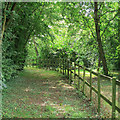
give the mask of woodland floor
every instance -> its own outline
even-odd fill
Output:
[[[35,68],[27,68],[21,73],[20,73],[19,77],[7,83],[7,87],[8,88],[3,91],[3,117],[6,118],[94,118],[98,117],[97,114],[96,110],[92,103],[81,93],[77,94],[76,89],[68,84],[68,80],[61,74],[57,72],[44,70]]]

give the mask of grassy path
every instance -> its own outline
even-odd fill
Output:
[[[64,76],[56,72],[51,71],[41,70],[34,68],[26,68],[20,75],[17,79],[11,81],[7,84],[7,88],[3,92],[3,117],[7,118],[11,118],[15,117],[20,118],[90,118],[96,118],[97,116],[96,112],[94,108],[90,102],[82,95],[82,93],[78,96],[75,89],[69,85],[68,85],[67,81]]]

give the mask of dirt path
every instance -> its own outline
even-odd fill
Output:
[[[9,118],[17,117],[18,118],[90,118],[96,118],[97,116],[96,111],[92,105],[92,103],[85,98],[80,92],[79,97],[77,93],[76,94],[76,89],[68,85],[67,81],[64,76],[56,72],[52,71],[41,70],[34,68],[28,68],[23,72],[22,72],[20,76],[17,79],[13,80],[7,84],[7,89],[3,91],[3,116]]]

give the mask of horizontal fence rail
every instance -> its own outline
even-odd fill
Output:
[[[118,103],[118,106],[116,106],[116,87],[117,85],[120,89],[120,81],[115,78],[110,77],[99,73],[100,72],[96,72],[79,64],[79,61],[71,61],[67,59],[59,58],[56,58],[52,59],[36,59],[28,60],[27,66],[29,63],[32,66],[38,66],[39,68],[43,68],[51,70],[54,70],[59,72],[66,76],[68,79],[70,84],[72,84],[73,81],[74,83],[74,79],[78,78],[77,87],[76,87],[79,91],[80,87],[81,81],[83,82],[81,91],[84,93],[85,93],[85,85],[87,85],[90,89],[90,100],[92,100],[92,92],[94,91],[98,96],[98,112],[100,115],[100,109],[101,101],[100,103],[101,98],[109,104],[112,108],[112,118],[115,118],[116,116],[116,111],[118,111],[118,118],[120,114],[120,103]],[[111,101],[101,93],[100,82],[100,78],[102,78],[106,80],[108,80],[112,82],[112,99]],[[98,76],[97,77],[97,88],[95,88],[92,84],[92,75]],[[86,71],[90,73],[90,78],[89,82],[85,80]],[[80,72],[81,68],[83,71],[83,75],[81,78]],[[120,102],[120,97],[119,99],[118,97],[119,101],[118,102]],[[78,71],[78,72],[76,71],[77,69]],[[120,95],[120,93],[117,94]]]

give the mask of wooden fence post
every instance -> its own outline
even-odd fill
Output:
[[[114,78],[112,78],[112,118],[114,119],[116,117],[115,112],[116,100],[116,79]]]
[[[40,58],[40,68],[42,68],[42,60]]]
[[[43,60],[41,60],[41,68],[43,68]]]
[[[60,72],[60,59],[58,57],[58,72]]]
[[[37,57],[36,60],[36,69],[38,66]]]
[[[53,70],[53,59],[51,59],[51,70]]]
[[[64,57],[63,59],[63,76],[64,74]]]
[[[47,59],[45,59],[45,68],[47,71]]]
[[[100,116],[100,73],[98,71],[98,113]]]
[[[32,67],[32,60],[30,60],[30,67]]]
[[[54,61],[54,69],[56,72],[56,58]]]
[[[52,59],[52,70],[54,70],[54,59]]]
[[[54,69],[56,72],[56,58],[54,61]]]
[[[59,66],[59,62],[58,64],[59,60],[60,59],[56,58],[56,71],[59,72],[58,68]]]
[[[49,70],[51,70],[51,59],[49,57]]]
[[[39,68],[39,62],[37,57],[36,63],[37,61],[36,65],[37,63],[37,68]]]
[[[40,70],[41,62],[40,64],[40,59],[38,57],[38,62],[39,68]]]
[[[53,60],[53,71],[54,69],[54,58]]]
[[[90,100],[92,100],[92,69],[90,69]]]
[[[38,58],[39,70],[41,67],[40,59]]]
[[[45,64],[45,59],[43,60],[42,61],[43,69]]]
[[[59,73],[59,58],[57,58],[57,70]]]
[[[68,80],[69,78],[69,60],[66,62],[68,62],[67,66],[67,70]]]
[[[79,60],[78,62],[78,91],[80,88],[80,78],[79,80],[80,75],[80,71]]]
[[[50,59],[51,69],[52,71],[53,67],[53,63],[52,59]]]
[[[44,59],[41,60],[42,66],[43,70],[44,68]]]
[[[53,70],[55,70],[55,62],[53,58]]]
[[[66,65],[67,67],[66,63],[66,59],[64,60],[65,64],[65,76],[66,74]]]
[[[41,59],[41,67],[43,70],[43,59]]]
[[[59,58],[57,58],[57,62],[56,60],[57,64],[56,66],[58,73],[59,71]]]
[[[50,69],[50,59],[48,59],[49,67],[49,71]]]
[[[72,68],[71,70],[72,66],[72,61],[70,61],[70,77],[69,82],[71,85],[72,81]]]
[[[49,67],[49,61],[47,57],[47,71]]]
[[[118,106],[120,109],[120,86],[118,84]],[[118,119],[120,120],[120,113],[118,111]],[[120,76],[119,74],[118,80],[120,81]]]
[[[43,62],[44,70],[45,68],[45,58]]]
[[[61,59],[59,57],[59,61],[60,71],[61,74]]]
[[[42,67],[44,70],[44,59],[42,59]]]
[[[83,92],[85,95],[85,66],[83,69]]]
[[[45,63],[46,65],[45,64],[46,67],[46,71],[48,69],[48,65],[47,58]]]
[[[45,59],[45,68],[47,71],[47,59]]]
[[[36,69],[36,58],[34,61],[34,66]]]
[[[76,61],[74,61],[74,79],[76,79]]]

